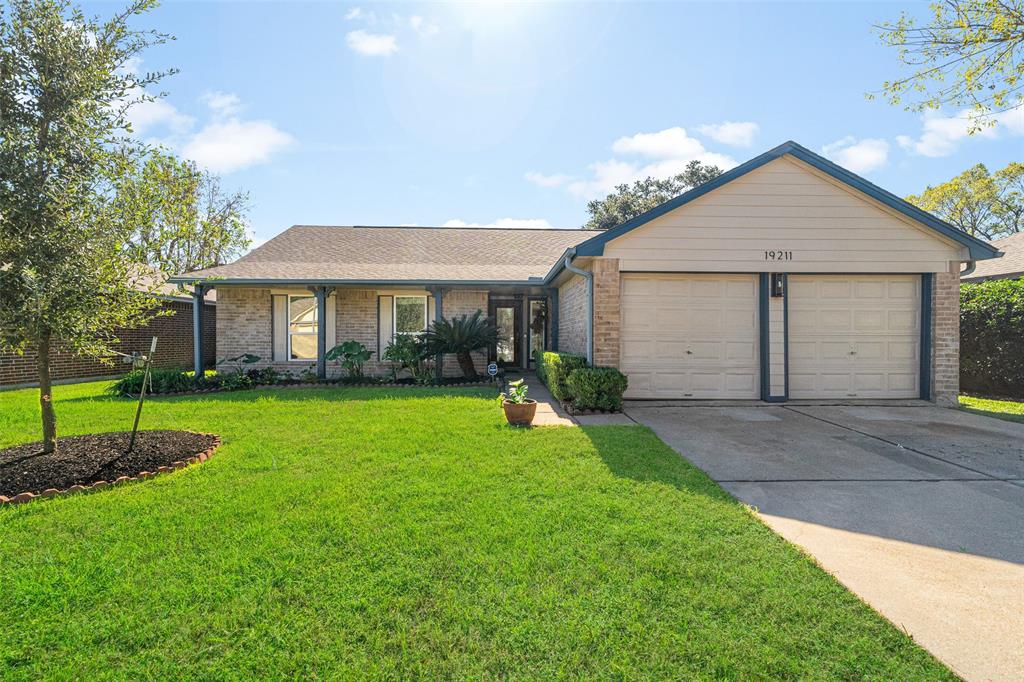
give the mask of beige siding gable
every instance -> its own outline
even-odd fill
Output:
[[[803,163],[789,157],[782,156],[606,244],[603,255],[620,259],[620,271],[765,272],[947,272],[950,262],[966,259],[963,247]]]

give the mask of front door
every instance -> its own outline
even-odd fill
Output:
[[[489,313],[498,330],[498,341],[491,349],[489,358],[500,366],[521,367],[521,344],[522,334],[521,323],[523,302],[519,300],[508,300],[492,299],[489,304]]]

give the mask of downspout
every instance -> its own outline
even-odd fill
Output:
[[[572,273],[582,276],[586,281],[587,285],[586,330],[586,357],[588,365],[593,365],[593,326],[594,294],[593,273],[589,271],[578,268],[572,265],[572,260],[575,255],[575,249],[571,249],[565,256],[563,263],[565,268]]]
[[[967,267],[959,273],[961,278],[968,276],[976,269],[976,260],[967,261]]]

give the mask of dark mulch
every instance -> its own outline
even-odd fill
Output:
[[[40,442],[14,446],[0,451],[0,495],[11,497],[23,492],[39,493],[48,488],[65,489],[73,485],[88,485],[101,480],[112,482],[120,476],[135,476],[144,471],[154,472],[159,467],[194,456],[210,447],[216,437],[212,435],[170,430],[139,431],[133,452],[126,454],[130,434],[125,432],[96,434],[59,438],[56,454],[42,455]]]

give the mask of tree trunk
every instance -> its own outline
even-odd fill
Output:
[[[50,372],[50,360],[49,356],[51,341],[49,332],[45,332],[39,341],[37,363],[43,436],[43,453],[54,453],[56,449],[56,419],[52,401],[52,388]]]
[[[477,378],[476,368],[471,355],[469,352],[457,353],[457,359],[460,367],[463,372],[465,378],[471,380]]]

